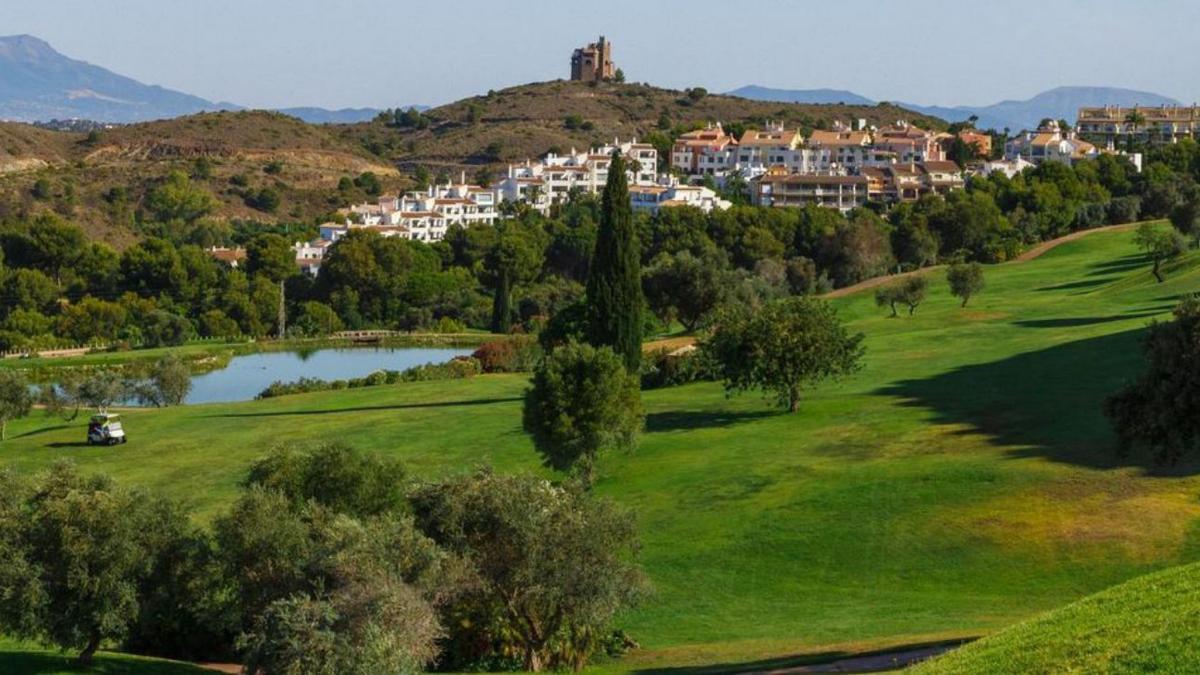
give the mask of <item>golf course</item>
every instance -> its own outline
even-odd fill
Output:
[[[729,398],[718,382],[643,392],[648,424],[637,451],[602,457],[594,490],[635,512],[642,544],[641,562],[653,585],[653,595],[616,622],[642,647],[600,669],[695,673],[785,668],[856,653],[986,636],[1141,575],[1200,560],[1200,462],[1159,467],[1147,454],[1120,456],[1100,403],[1143,368],[1139,337],[1150,320],[1167,318],[1181,296],[1200,289],[1200,252],[1190,252],[1164,266],[1165,282],[1157,284],[1129,229],[1092,233],[1062,244],[1034,259],[986,267],[986,288],[963,307],[947,288],[944,269],[929,270],[930,296],[913,314],[891,318],[869,289],[830,300],[851,330],[865,334],[866,355],[860,373],[808,392],[795,415],[754,393]],[[413,481],[491,466],[500,471],[548,475],[520,424],[527,375],[487,375],[465,380],[414,383],[279,397],[261,401],[121,411],[130,442],[107,449],[85,445],[86,415],[70,422],[36,413],[11,425],[0,447],[0,465],[32,473],[68,457],[85,469],[179,499],[206,523],[234,500],[250,463],[276,444],[338,442],[403,460]],[[0,641],[0,672],[67,673],[67,658]],[[188,667],[107,655],[96,660],[103,673],[194,672]]]

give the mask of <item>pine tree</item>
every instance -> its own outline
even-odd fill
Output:
[[[630,372],[636,372],[640,363],[641,352],[643,300],[640,275],[640,250],[634,226],[625,168],[626,164],[619,152],[614,152],[603,197],[600,223],[587,286],[588,339],[595,346],[609,346],[620,356]]]

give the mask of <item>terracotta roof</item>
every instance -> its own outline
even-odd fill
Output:
[[[240,262],[246,258],[246,253],[245,249],[236,249],[218,248],[216,249],[209,249],[209,253],[215,259],[224,262],[231,263]]]
[[[959,173],[961,170],[955,161],[927,161],[919,165],[928,172],[949,173]]]
[[[798,131],[771,131],[747,130],[740,139],[739,145],[752,147],[771,146],[792,146],[801,140]]]
[[[869,136],[867,132],[863,131],[835,131],[815,130],[810,134],[809,143],[815,145],[837,146],[856,145],[865,145],[869,140]]]

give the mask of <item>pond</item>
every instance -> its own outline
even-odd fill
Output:
[[[308,352],[268,352],[234,357],[226,368],[193,377],[191,391],[186,400],[190,404],[201,403],[234,402],[251,400],[274,381],[293,382],[303,378],[333,380],[363,377],[379,370],[403,370],[416,366],[446,362],[457,356],[470,355],[473,350],[452,348],[351,348],[347,349],[325,349]]]

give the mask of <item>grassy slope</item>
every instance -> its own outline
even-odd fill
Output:
[[[1111,433],[1098,411],[1100,400],[1141,367],[1136,336],[1151,316],[1165,316],[1180,294],[1196,289],[1200,271],[1190,258],[1161,285],[1154,283],[1126,233],[1102,233],[1067,244],[1036,261],[988,268],[988,290],[960,310],[938,277],[915,318],[887,319],[868,294],[836,300],[844,317],[867,334],[868,357],[862,374],[814,392],[796,416],[777,414],[755,395],[727,400],[717,384],[703,384],[646,393],[650,427],[638,452],[605,458],[598,490],[637,511],[644,540],[643,560],[658,590],[655,597],[621,621],[645,647],[618,668],[739,662],[833,649],[848,651],[931,639],[988,633],[1156,568],[1200,559],[1200,480],[1193,464],[1159,472],[1139,457],[1117,460]],[[362,448],[401,456],[420,477],[460,471],[488,462],[503,470],[540,470],[518,420],[523,378],[499,375],[474,380],[316,394],[253,403],[132,412],[126,417],[131,444],[112,450],[83,447],[83,425],[33,418],[14,424],[0,460],[30,471],[65,456],[124,481],[159,488],[193,503],[209,519],[234,497],[247,463],[276,441],[342,438]]]
[[[827,126],[835,120],[850,121],[864,118],[880,126],[904,119],[928,128],[943,128],[945,122],[890,105],[867,106],[811,105],[756,101],[714,94],[697,101],[688,101],[683,92],[635,84],[605,84],[593,87],[579,82],[555,81],[508,88],[487,96],[477,96],[426,111],[437,123],[422,131],[390,129],[378,121],[342,127],[343,136],[372,147],[407,166],[418,165],[471,170],[490,163],[497,169],[505,162],[519,162],[541,156],[554,147],[564,151],[636,136],[643,138],[656,127],[662,113],[675,124],[741,121],[761,126],[765,120],[780,120],[797,127]],[[592,130],[566,130],[564,120],[568,115],[578,115],[595,126]],[[500,143],[499,162],[486,158],[484,151],[491,143]],[[471,105],[479,108],[481,118],[477,124],[466,123]]]
[[[96,656],[91,670],[83,670],[73,663],[73,655],[44,649],[25,643],[4,640],[0,637],[0,672],[10,675],[65,675],[84,672],[102,675],[211,675],[212,671],[188,664],[157,659],[101,652]]]
[[[1029,621],[1024,622],[914,669],[920,675],[956,675],[998,673],[1100,673],[1193,672],[1200,661],[1200,635],[1195,631],[1200,622],[1200,565],[1191,565],[1141,577]]]

